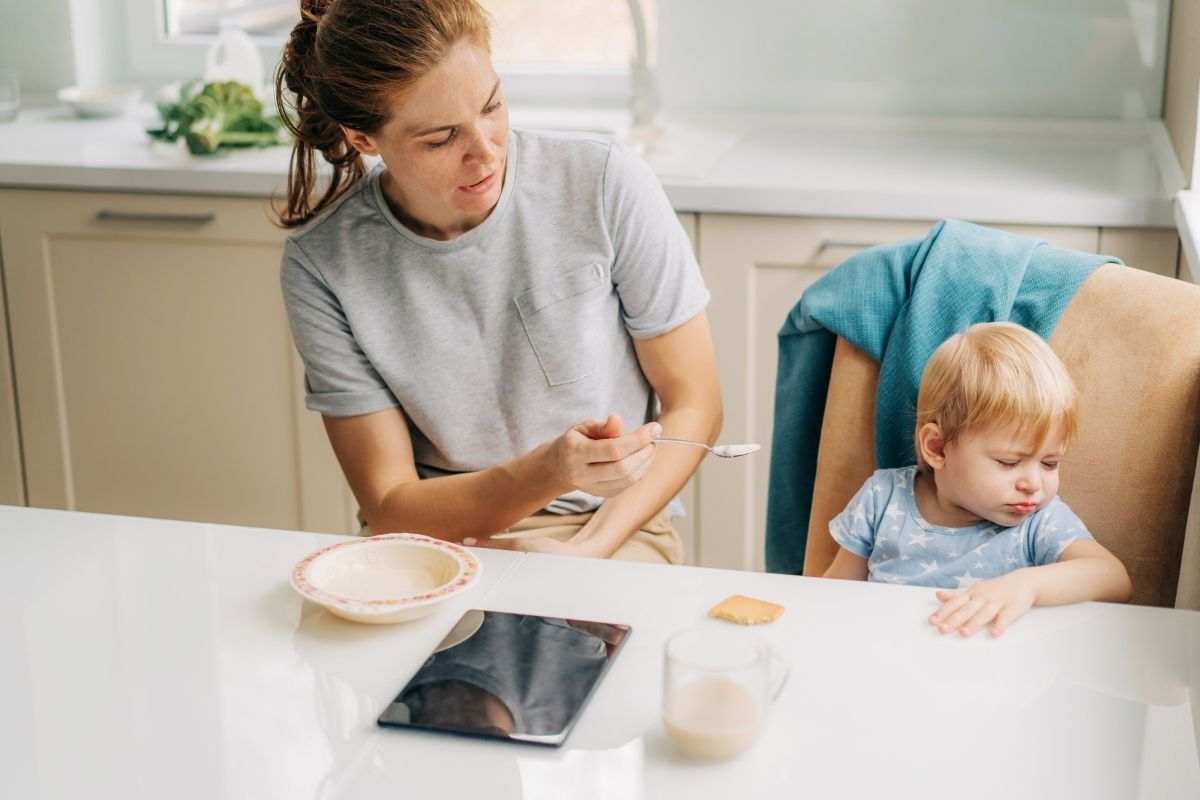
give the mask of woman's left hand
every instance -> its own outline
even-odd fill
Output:
[[[1018,570],[1000,577],[980,582],[964,589],[951,591],[939,590],[936,597],[942,602],[941,607],[928,618],[941,634],[956,632],[966,638],[987,625],[993,637],[999,636],[1017,619],[1033,606],[1037,596],[1036,587],[1031,575],[1026,570]]]

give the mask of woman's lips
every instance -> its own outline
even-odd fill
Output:
[[[481,180],[472,184],[458,187],[459,190],[470,194],[476,194],[484,192],[491,188],[496,176],[497,172],[493,171]]]

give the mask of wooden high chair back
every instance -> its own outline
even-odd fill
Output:
[[[1200,508],[1194,509],[1189,523],[1200,439],[1200,286],[1113,264],[1100,266],[1076,292],[1049,341],[1075,380],[1079,393],[1079,431],[1062,464],[1060,495],[1097,538],[1125,564],[1133,581],[1133,603],[1163,606],[1200,607]],[[868,355],[839,337],[836,347],[823,421],[803,574],[821,575],[838,549],[827,526],[874,470],[874,409],[879,367]],[[1185,555],[1185,535],[1191,530]]]

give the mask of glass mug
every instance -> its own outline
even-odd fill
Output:
[[[788,676],[788,668],[766,643],[750,632],[733,629],[698,628],[674,634],[666,643],[664,653],[662,715],[665,731],[683,753],[697,759],[719,759],[734,756],[748,748],[762,731],[770,704],[780,694]]]

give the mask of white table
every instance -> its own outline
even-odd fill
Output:
[[[939,638],[923,621],[933,604],[930,590],[693,568],[674,568],[484,551],[482,585],[444,610],[412,623],[375,627],[344,622],[300,600],[286,584],[290,569],[303,555],[337,537],[209,525],[0,507],[0,737],[0,798],[431,798],[438,797],[639,799],[870,796],[1193,798],[1200,796],[1197,732],[1189,704],[1200,692],[1200,613],[1095,604],[1035,610],[1000,640]],[[631,623],[635,631],[565,746],[560,750],[376,727],[375,718],[464,609],[470,606]],[[792,677],[774,708],[766,735],[742,758],[720,764],[695,764],[677,758],[658,725],[662,641],[669,633],[694,624],[724,625],[703,617],[710,604],[735,591],[785,603],[783,618],[758,630],[792,664]]]

